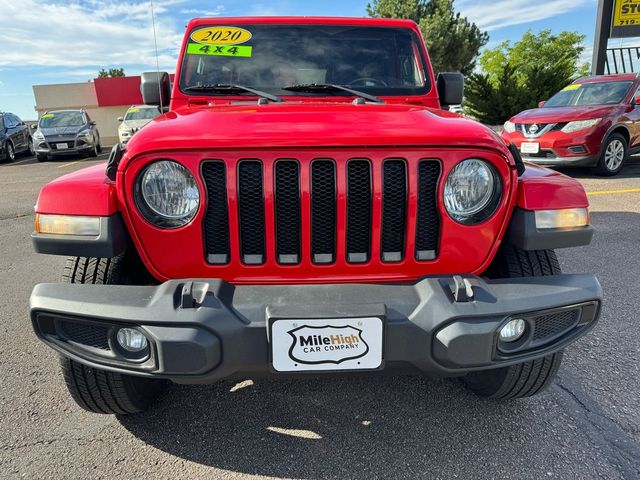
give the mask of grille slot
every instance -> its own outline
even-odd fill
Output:
[[[383,196],[381,246],[382,258],[383,262],[400,262],[404,257],[407,199],[407,188],[406,165],[403,160],[386,160],[383,165]]]
[[[534,321],[534,329],[532,343],[539,343],[551,341],[565,333],[578,323],[580,311],[579,308],[567,311],[552,313],[536,317]]]
[[[423,261],[432,260],[436,259],[439,244],[440,226],[440,219],[437,206],[437,188],[440,175],[440,163],[434,160],[420,161],[418,168],[418,198],[416,226],[415,255],[416,260]]]
[[[371,236],[372,196],[371,167],[369,160],[350,160],[347,165],[347,234],[346,238],[347,246],[347,260],[352,263],[365,263],[370,259]]]
[[[276,232],[276,245],[278,261],[284,264],[296,264],[300,262],[301,212],[300,201],[299,164],[294,160],[278,160],[275,165],[275,210]]]
[[[206,186],[207,192],[207,209],[204,220],[205,243],[207,255],[206,256],[208,263],[215,264],[228,264],[230,254],[229,237],[229,226],[227,192],[226,167],[222,161],[210,161],[204,163],[202,171]]]
[[[245,264],[256,265],[263,264],[265,259],[265,221],[262,165],[260,161],[254,160],[242,160],[238,166],[238,210],[240,229],[240,241],[242,260]]]
[[[329,160],[314,160],[311,165],[311,220],[312,252],[314,263],[327,264],[334,262],[336,250],[336,178],[334,161]]]
[[[62,335],[69,341],[94,348],[102,350],[110,351],[111,349],[108,343],[108,336],[109,328],[101,325],[93,325],[66,321],[62,321],[59,325]]]

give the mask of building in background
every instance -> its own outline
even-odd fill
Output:
[[[142,103],[142,97],[140,91],[140,76],[128,76],[127,77],[97,78],[92,81],[81,83],[75,83],[40,85],[33,86],[38,118],[47,111],[63,109],[85,109],[88,113],[92,120],[96,121],[101,137],[101,142],[103,147],[115,144],[118,140],[118,117],[123,116],[127,110],[129,106]]]

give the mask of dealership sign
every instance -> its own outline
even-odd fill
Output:
[[[611,32],[611,38],[632,37],[640,37],[640,0],[615,0],[613,14]]]

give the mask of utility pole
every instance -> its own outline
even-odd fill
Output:
[[[614,0],[599,0],[598,5],[594,43],[592,63],[592,75],[603,75],[606,63],[608,42],[611,34],[611,30]]]

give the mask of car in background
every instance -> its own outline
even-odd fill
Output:
[[[33,136],[37,161],[44,161],[51,157],[61,155],[87,155],[95,157],[101,152],[100,136],[95,122],[91,120],[86,111],[82,110],[57,110],[46,112],[41,116]]]
[[[540,102],[539,108],[523,111],[505,122],[502,136],[509,143],[514,143],[519,149],[524,160],[547,166],[557,167],[574,166],[593,167],[598,175],[613,176],[621,171],[629,155],[640,151],[640,80],[637,74],[619,74],[582,78],[569,85],[545,102]]]
[[[118,133],[120,143],[126,144],[133,135],[133,134],[139,130],[160,114],[160,112],[157,106],[137,105],[129,107],[129,108],[123,117],[118,117],[119,124]]]
[[[30,128],[17,116],[11,113],[5,112],[0,112],[0,158],[12,162],[18,153],[26,152],[32,155],[34,154],[33,145]]]

